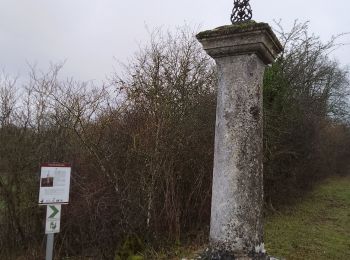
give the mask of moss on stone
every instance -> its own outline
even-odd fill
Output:
[[[236,33],[242,33],[252,31],[260,30],[264,29],[271,30],[270,26],[266,23],[258,23],[253,20],[248,21],[239,23],[234,23],[236,24],[222,26],[212,30],[208,30],[201,32],[195,36],[199,39],[203,39],[205,38],[214,37],[220,35],[226,35]]]

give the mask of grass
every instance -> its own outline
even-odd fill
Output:
[[[299,202],[292,206],[267,217],[265,223],[265,245],[269,254],[281,259],[294,260],[350,260],[350,176],[348,177],[342,177],[332,178],[319,184],[314,190],[305,197],[301,198]],[[179,255],[186,256],[185,259],[193,259],[196,253],[202,251],[207,245],[203,245],[202,247],[196,250],[192,249],[192,254],[184,249]],[[181,257],[174,257],[173,259],[181,259]],[[166,259],[161,257],[159,259]]]
[[[350,176],[343,178],[333,178],[321,184],[300,203],[278,214],[268,217],[265,224],[265,238],[266,244],[269,254],[282,257],[289,260],[306,259],[310,260],[333,259],[350,259]]]

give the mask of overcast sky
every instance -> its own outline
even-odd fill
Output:
[[[31,64],[37,63],[40,68],[45,69],[50,62],[66,61],[63,74],[68,77],[73,77],[80,80],[94,80],[99,82],[112,72],[117,60],[124,62],[137,51],[139,43],[144,42],[148,37],[146,26],[152,28],[161,26],[168,28],[189,24],[195,27],[200,25],[202,29],[211,29],[222,25],[229,24],[229,18],[234,0],[88,0],[0,0],[0,67],[6,70],[11,75],[25,76],[27,69],[27,62]],[[350,31],[350,0],[251,0],[253,11],[253,19],[259,22],[267,22],[272,24],[274,20],[282,19],[284,24],[288,26],[296,19],[303,21],[310,20],[310,30],[324,40],[328,39],[333,35]],[[335,52],[335,57],[344,65],[350,65],[350,46],[346,46]],[[345,36],[342,42],[350,42],[350,36]]]

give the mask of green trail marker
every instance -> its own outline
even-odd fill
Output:
[[[51,207],[52,213],[48,218],[50,218],[50,219],[55,217],[60,211],[58,208],[58,206],[53,205],[49,205],[50,209]]]
[[[47,205],[46,223],[46,227],[45,232],[47,234],[59,233],[60,231],[60,227],[61,209],[61,205],[59,204],[55,205]]]

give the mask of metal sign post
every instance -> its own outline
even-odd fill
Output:
[[[52,260],[53,258],[53,253],[54,237],[54,233],[50,233],[52,234],[47,234],[46,252],[46,256],[45,260]]]
[[[47,205],[45,232],[47,234],[46,253],[46,260],[53,260],[54,238],[54,234],[60,232],[61,206],[63,204],[68,204],[69,200],[70,178],[71,171],[71,167],[69,164],[53,163],[46,163],[41,166],[40,188],[39,197],[39,205]]]

